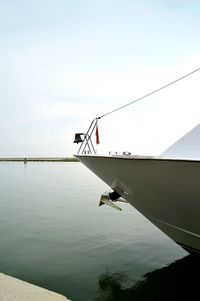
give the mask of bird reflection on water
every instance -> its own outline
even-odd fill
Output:
[[[106,272],[99,276],[99,295],[97,300],[108,301],[113,301],[148,300],[195,300],[195,294],[199,299],[199,283],[200,255],[191,254],[177,261],[172,263],[168,266],[148,273],[144,275],[143,279],[132,286],[128,288],[124,288],[123,285],[127,277],[124,273],[116,273]]]

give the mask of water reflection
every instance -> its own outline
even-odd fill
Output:
[[[199,296],[199,277],[200,259],[200,255],[189,255],[163,268],[146,274],[145,274],[142,280],[127,289],[123,287],[127,278],[123,273],[114,273],[106,272],[99,276],[99,296],[97,300],[112,301],[149,300],[168,300],[172,299],[181,300],[193,300],[194,295]]]

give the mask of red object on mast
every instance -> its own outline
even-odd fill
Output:
[[[100,143],[99,138],[99,134],[98,125],[96,125],[96,134],[95,132],[96,136],[96,144],[99,144]]]

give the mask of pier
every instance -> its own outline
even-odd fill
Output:
[[[71,301],[64,296],[62,295],[48,290],[37,286],[26,282],[10,276],[0,273],[0,300],[3,301]]]

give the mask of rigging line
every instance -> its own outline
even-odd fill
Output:
[[[200,70],[200,67],[187,74],[167,84],[151,92],[128,103],[104,114],[104,115],[98,117],[95,119],[99,119],[104,117],[108,115],[124,108],[145,98],[153,94],[158,92],[163,89],[168,87],[168,86],[172,85],[177,82],[187,77]]]

